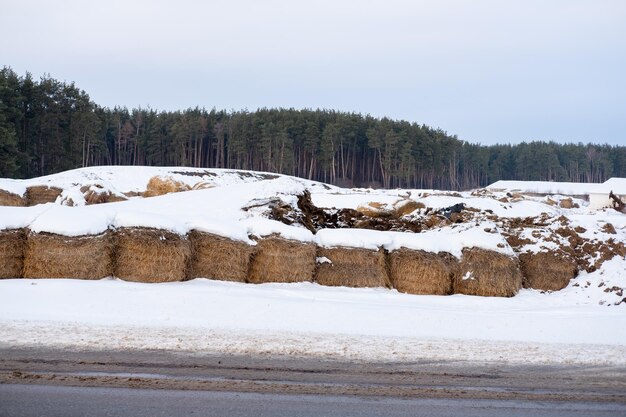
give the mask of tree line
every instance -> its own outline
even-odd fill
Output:
[[[19,76],[8,66],[0,71],[0,177],[28,178],[80,167],[99,165],[135,165],[213,167],[277,172],[344,186],[462,189],[484,186],[501,179],[591,182],[601,182],[613,176],[626,177],[626,147],[589,144],[561,144],[537,141],[512,145],[483,146],[458,139],[442,130],[404,121],[329,110],[261,109],[252,112],[194,108],[178,111],[158,111],[151,109],[104,108],[91,101],[87,93],[71,83],[60,82],[47,75],[35,81],[30,74]]]

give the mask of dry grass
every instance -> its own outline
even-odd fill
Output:
[[[147,185],[147,189],[143,194],[144,197],[151,197],[163,195],[171,193],[179,192],[183,191],[187,191],[191,188],[183,183],[172,179],[156,176],[150,179]]]
[[[189,240],[185,237],[168,231],[145,228],[121,228],[115,233],[116,243],[115,276],[128,281],[145,282],[168,282],[185,280],[187,276],[189,261],[191,257],[191,249]]]
[[[53,202],[61,195],[62,191],[61,189],[56,187],[40,186],[32,186],[27,188],[26,196],[27,205],[31,206]]]
[[[27,205],[25,199],[18,195],[4,190],[0,190],[0,206],[7,206],[22,207]]]
[[[383,250],[373,251],[374,250],[351,248],[318,248],[317,257],[324,257],[332,261],[321,263],[317,266],[315,281],[322,285],[334,286],[357,287],[391,287],[386,268],[385,255]]]
[[[297,282],[312,281],[315,269],[316,247],[312,244],[286,240],[276,236],[272,236],[259,241],[251,262],[248,278],[248,282],[255,283],[280,282],[288,283],[291,282]]]
[[[243,242],[237,241],[207,233],[192,231],[189,236],[192,252],[190,271],[190,278],[207,278],[227,281],[246,282],[250,263],[250,260],[254,247]]]
[[[21,278],[23,275],[24,253],[26,242],[26,232],[22,229],[13,229],[0,231],[0,278]]]
[[[516,294],[522,285],[522,275],[514,258],[492,251],[477,248],[463,249],[463,256],[459,264],[458,270],[454,273],[453,286],[453,292],[463,294],[485,296],[497,296],[510,297]]]
[[[440,295],[446,295],[451,293],[452,289],[452,261],[449,262],[441,256],[429,252],[401,249],[390,253],[388,257],[389,272],[392,284],[394,288],[401,292],[413,294]]]
[[[524,253],[519,255],[521,271],[524,277],[523,287],[549,291],[557,291],[566,287],[571,279],[576,277],[578,271],[577,262],[564,254],[539,252],[535,254],[531,253]]]
[[[24,259],[24,278],[64,278],[99,279],[113,275],[113,245],[111,233],[93,236],[70,237],[47,233],[29,234],[27,241]]]

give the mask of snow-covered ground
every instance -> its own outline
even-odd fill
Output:
[[[152,284],[129,283],[112,278],[98,281],[9,279],[0,281],[0,347],[25,346],[59,346],[96,349],[179,349],[191,351],[270,355],[281,354],[382,361],[409,361],[423,359],[477,360],[534,363],[548,362],[626,365],[626,312],[621,289],[626,287],[626,259],[617,256],[592,273],[582,272],[562,291],[547,293],[526,289],[510,299],[464,296],[422,296],[402,294],[394,290],[331,288],[309,283],[251,285],[199,279],[180,283]],[[626,215],[610,210],[590,211],[583,200],[573,199],[580,207],[567,209],[549,203],[559,202],[564,196],[512,198],[499,191],[453,193],[430,190],[395,190],[343,189],[311,181],[272,174],[185,168],[102,167],[77,170],[26,181],[0,179],[0,188],[22,196],[29,186],[46,184],[64,190],[56,202],[30,207],[0,207],[0,230],[27,226],[32,232],[49,232],[70,236],[97,234],[111,228],[141,226],[165,229],[182,234],[195,229],[255,244],[251,237],[277,233],[286,238],[314,242],[320,246],[381,247],[389,251],[404,248],[449,252],[459,257],[463,248],[476,246],[511,255],[520,251],[552,250],[569,243],[567,237],[556,234],[566,216],[567,226],[589,241],[626,241]],[[414,233],[355,229],[324,229],[315,234],[300,225],[288,225],[267,217],[267,201],[277,199],[296,208],[297,196],[307,189],[315,206],[355,209],[374,203],[386,210],[409,200],[424,205],[416,213],[423,218],[435,211],[461,203],[470,208],[471,220]],[[170,178],[192,188],[201,183],[206,188],[149,198],[132,196],[126,201],[86,206],[80,188],[89,184],[118,196],[145,191],[148,180],[155,176]],[[513,229],[512,218],[544,218],[544,225],[519,231],[525,246],[513,248],[504,237]],[[609,222],[615,230],[604,228]]]
[[[543,294],[533,290],[523,290],[514,298],[488,298],[459,295],[449,296],[419,296],[402,294],[384,289],[354,289],[325,287],[309,283],[252,285],[199,279],[182,283],[145,284],[109,279],[97,281],[19,279],[0,281],[0,347],[29,346],[47,346],[98,349],[170,349],[209,353],[314,356],[322,358],[385,361],[412,361],[421,359],[452,360],[503,361],[511,363],[554,363],[626,365],[626,315],[623,309],[599,305],[598,301],[608,296],[597,283],[619,278],[614,272],[626,269],[626,261],[617,259],[606,263],[604,270],[589,274],[583,273],[564,291]],[[582,291],[588,281],[591,291]]]

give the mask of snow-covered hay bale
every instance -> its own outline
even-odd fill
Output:
[[[22,229],[0,230],[0,278],[21,278],[23,275],[24,251],[26,242],[26,232]]]
[[[144,197],[151,197],[163,195],[183,191],[187,191],[191,188],[184,183],[165,177],[153,176],[148,182],[146,191],[143,194]]]
[[[115,276],[128,281],[145,282],[169,282],[186,280],[191,254],[190,242],[186,237],[168,231],[148,228],[122,228],[117,230],[115,242],[116,253],[115,266]]]
[[[274,236],[259,241],[252,259],[248,276],[248,282],[255,283],[281,282],[286,283],[312,281],[315,268],[316,248],[314,244],[287,240]]]
[[[80,190],[83,194],[85,200],[85,204],[89,205],[123,201],[128,199],[125,197],[119,196],[112,193],[99,185],[93,185],[91,186],[87,185],[80,188]]]
[[[24,278],[66,278],[89,279],[99,279],[113,275],[113,244],[111,234],[107,232],[102,235],[71,237],[48,233],[32,233],[28,236],[24,258]]]
[[[557,291],[566,287],[572,278],[576,277],[578,271],[578,267],[576,261],[567,256],[554,253],[541,252],[539,253],[524,253],[519,255],[520,266],[524,279],[523,284],[525,288],[530,288],[547,291]]]
[[[315,281],[322,285],[333,286],[358,287],[391,287],[387,273],[385,255],[383,250],[372,250],[356,248],[348,248],[338,247],[336,248],[319,248],[317,254],[318,263],[315,277]]]
[[[500,253],[493,251],[476,248],[465,248],[457,270],[454,274],[453,285],[453,292],[467,295],[511,297],[517,293],[522,285],[522,275],[518,267],[516,259]]]
[[[0,189],[0,206],[12,206],[21,207],[26,206],[26,202],[24,198],[16,194]]]
[[[42,186],[32,186],[27,188],[26,197],[27,205],[31,206],[53,202],[61,195],[62,191],[61,189],[56,187]]]
[[[190,278],[207,278],[227,281],[246,282],[252,253],[254,247],[244,242],[237,241],[215,235],[214,234],[192,231],[189,235],[192,253],[190,271]]]
[[[452,269],[443,258],[436,254],[423,251],[417,251],[405,249],[401,249],[390,253],[388,257],[389,270],[391,282],[394,288],[401,292],[413,294],[436,295],[446,295],[451,293],[452,289]]]

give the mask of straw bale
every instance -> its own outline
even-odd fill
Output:
[[[401,249],[390,253],[388,257],[389,271],[391,282],[394,288],[401,292],[413,294],[440,295],[446,295],[451,293],[452,289],[452,267],[444,258],[436,254],[418,250]]]
[[[570,209],[574,207],[574,204],[572,198],[565,198],[560,201],[559,205],[561,208],[565,208]]]
[[[312,244],[283,239],[276,236],[272,236],[260,240],[253,255],[248,276],[248,282],[255,283],[280,282],[288,283],[291,282],[297,282],[312,281],[315,269],[316,247]]]
[[[12,206],[21,207],[26,206],[26,202],[24,198],[16,194],[0,189],[0,206]]]
[[[237,241],[207,233],[192,231],[189,235],[192,253],[190,271],[190,278],[207,278],[227,281],[246,282],[252,253],[254,247],[243,242]]]
[[[401,200],[395,203],[394,206],[395,216],[400,217],[410,214],[418,209],[424,209],[425,205],[421,202],[418,202],[414,200],[406,199],[405,200]]]
[[[463,252],[463,256],[453,278],[453,293],[484,296],[499,296],[510,297],[516,294],[522,285],[522,275],[518,267],[516,259],[497,252],[478,248],[465,248]]]
[[[146,191],[143,194],[144,197],[152,197],[157,196],[183,191],[187,191],[191,188],[183,183],[172,179],[164,177],[154,176],[148,182]]]
[[[111,234],[107,232],[102,235],[71,237],[48,233],[31,233],[27,239],[24,261],[24,278],[65,278],[98,279],[113,275],[113,244]]]
[[[116,231],[116,245],[115,276],[128,281],[145,282],[164,282],[181,281],[186,279],[191,255],[190,243],[186,236],[182,236],[168,231],[148,228],[121,228]]]
[[[127,200],[127,198],[113,194],[109,190],[105,190],[101,185],[97,184],[93,185],[86,185],[80,188],[80,190],[83,194],[83,196],[87,205],[99,204],[106,203],[123,201]]]
[[[317,254],[320,258],[324,257],[331,261],[329,262],[320,263],[317,267],[315,281],[322,285],[333,286],[358,287],[391,287],[386,268],[385,254],[383,250],[372,250],[356,248],[352,248],[337,247],[335,248],[319,248]]]
[[[39,186],[32,186],[27,188],[26,195],[27,205],[31,206],[53,202],[61,195],[62,191],[59,187]]]
[[[521,271],[524,277],[523,287],[547,291],[557,291],[566,287],[572,278],[576,277],[578,270],[576,261],[562,253],[554,253],[541,252],[539,253],[524,253],[519,255]]]
[[[26,243],[26,232],[22,229],[0,230],[0,278],[21,278],[23,275],[24,251]]]

